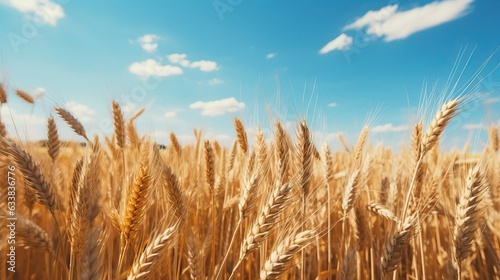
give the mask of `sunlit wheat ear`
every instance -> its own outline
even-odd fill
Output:
[[[285,183],[287,179],[290,159],[289,156],[289,148],[287,138],[287,134],[280,122],[277,121],[275,125],[276,126],[275,139],[275,143],[277,155],[277,167],[278,165],[280,183]]]
[[[386,219],[390,220],[397,221],[397,219],[394,213],[389,209],[383,205],[382,204],[370,203],[371,204],[367,205],[367,209],[371,212],[372,212]]]
[[[194,280],[199,279],[201,273],[200,262],[200,250],[198,250],[195,240],[192,233],[189,233],[185,235],[187,236],[185,246],[186,256],[189,267],[190,277],[191,280]]]
[[[51,156],[52,161],[55,161],[59,153],[60,145],[59,137],[58,135],[58,131],[54,120],[52,116],[50,118],[49,116],[47,127],[48,125],[48,151],[50,158]]]
[[[413,164],[413,168],[416,164],[420,156],[422,147],[422,132],[423,126],[422,122],[418,122],[413,128],[410,142],[410,146]]]
[[[15,90],[16,94],[17,95],[26,102],[30,104],[34,104],[34,98],[29,94],[24,91],[20,90]]]
[[[243,153],[247,154],[248,150],[248,144],[247,135],[244,128],[243,124],[240,119],[236,118],[234,120],[234,125],[236,132],[237,137],[240,147],[243,152]]]
[[[173,172],[170,167],[166,166],[163,169],[163,181],[164,187],[167,192],[167,199],[171,206],[175,216],[182,222],[184,221],[187,211],[185,207],[184,200],[180,186],[177,177]]]
[[[383,278],[388,274],[395,270],[399,264],[410,241],[413,237],[415,233],[416,223],[417,220],[415,216],[408,216],[403,223],[399,223],[397,228],[390,238],[386,243],[381,259],[381,274]]]
[[[7,103],[7,93],[5,87],[3,83],[0,83],[0,104],[4,104]]]
[[[259,247],[260,243],[266,239],[277,222],[280,214],[283,212],[289,199],[289,195],[292,188],[292,184],[286,183],[273,191],[266,204],[262,208],[253,225],[246,235],[246,237],[243,241],[240,257],[241,260],[249,253]]]
[[[75,133],[81,136],[87,140],[89,142],[90,142],[88,138],[87,137],[86,132],[82,124],[68,111],[60,107],[56,107],[55,109],[56,111],[73,130]]]
[[[212,146],[210,142],[211,141],[206,140],[204,144],[205,166],[205,178],[208,186],[211,193],[214,191],[215,179],[214,154]]]
[[[124,217],[123,217],[121,229],[122,229],[121,239],[122,245],[132,242],[137,236],[138,231],[149,204],[149,199],[152,187],[153,180],[151,172],[151,166],[149,163],[149,147],[145,147],[142,153],[142,158],[140,167],[129,189]]]
[[[344,212],[345,213],[350,212],[349,211],[352,207],[356,197],[358,193],[360,176],[360,170],[356,169],[351,175],[344,190],[343,198],[342,203],[342,208]]]
[[[287,237],[273,250],[268,258],[264,264],[260,272],[260,279],[263,280],[273,279],[277,279],[287,271],[291,266],[291,262],[295,254],[305,247],[315,236],[315,232],[311,230],[306,230],[295,235],[291,237]]]
[[[487,191],[487,184],[481,170],[481,166],[478,165],[470,171],[456,210],[455,224],[453,236],[454,254],[456,265],[458,268],[460,277],[460,267],[463,260],[465,260],[470,253],[473,242],[474,234],[478,227],[478,222],[479,216],[484,209],[480,206],[484,193]]]
[[[178,223],[172,226],[167,228],[166,230],[155,236],[152,240],[146,247],[139,257],[135,259],[127,278],[128,280],[137,279],[151,279],[151,274],[154,270],[155,266],[158,266],[161,253],[165,251],[172,244],[177,233]]]
[[[240,219],[246,218],[255,204],[257,200],[257,190],[259,182],[259,178],[257,173],[252,175],[248,181],[245,181],[241,189],[241,193],[238,205],[240,215]]]
[[[421,149],[421,157],[422,157],[435,146],[445,128],[451,120],[452,118],[456,116],[463,100],[458,98],[449,101],[443,105],[439,111],[436,114],[434,118],[428,127],[425,133],[422,138]]]
[[[255,141],[255,145],[257,152],[257,156],[259,165],[263,165],[266,161],[267,155],[267,148],[266,141],[264,137],[264,133],[258,128],[256,132]]]
[[[366,125],[362,130],[358,138],[358,141],[354,150],[354,161],[357,165],[358,164],[361,159],[362,155],[368,136],[369,132],[369,129]]]
[[[113,117],[113,121],[115,133],[115,135],[118,147],[122,148],[122,150],[125,146],[126,135],[125,132],[125,124],[123,114],[119,105],[117,101],[113,100],[112,103]]]
[[[496,152],[500,151],[499,150],[499,131],[498,126],[494,125],[492,125],[489,129],[489,136],[491,149]]]
[[[299,160],[299,167],[298,171],[299,175],[300,185],[304,195],[307,196],[309,192],[313,163],[313,145],[310,132],[305,121],[301,121],[299,128],[298,137],[298,142],[296,150],[296,155]]]
[[[237,149],[238,145],[237,140],[234,140],[231,146],[230,150],[230,154],[229,159],[227,172],[229,173],[232,169],[233,170],[236,158]]]
[[[44,175],[41,171],[39,163],[34,160],[31,155],[14,143],[0,136],[0,154],[7,156],[11,156],[15,161],[18,168],[24,176],[25,182],[32,192],[35,194],[37,202],[48,207],[55,219],[56,203],[56,196],[55,191],[51,184],[46,180]]]
[[[135,125],[131,120],[127,122],[126,127],[127,132],[127,136],[129,140],[130,146],[135,147],[139,147],[140,145],[140,138]]]
[[[170,132],[170,134],[169,135],[171,144],[174,149],[179,157],[181,156],[181,149],[182,149],[180,144],[175,134],[176,133]]]

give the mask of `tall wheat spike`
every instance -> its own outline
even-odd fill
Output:
[[[29,94],[24,91],[17,89],[16,91],[15,89],[16,95],[17,95],[26,102],[30,104],[34,104],[34,98]]]
[[[82,124],[68,111],[60,107],[56,107],[55,109],[56,111],[65,121],[71,127],[75,133],[81,136],[87,140],[89,142],[90,142],[86,134],[86,132]]]
[[[286,237],[277,247],[270,255],[264,264],[261,270],[260,275],[260,280],[277,279],[286,272],[287,269],[291,267],[291,263],[293,256],[307,245],[315,236],[315,232],[311,230],[306,230],[295,235],[291,237]]]
[[[455,263],[458,269],[458,279],[461,279],[461,267],[462,263],[470,253],[474,237],[474,233],[478,227],[478,217],[482,210],[483,210],[480,205],[484,194],[487,190],[487,186],[480,165],[476,165],[476,167],[470,171],[456,210],[455,224],[453,234],[454,255]]]

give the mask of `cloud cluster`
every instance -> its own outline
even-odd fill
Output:
[[[227,98],[219,100],[205,102],[201,101],[198,101],[189,105],[189,109],[197,109],[201,110],[201,114],[205,116],[215,116],[222,115],[226,113],[236,112],[241,110],[245,108],[245,103],[237,101],[234,97],[229,97],[231,98]]]
[[[371,132],[375,134],[377,133],[394,132],[399,132],[408,130],[408,126],[405,125],[395,126],[391,123],[386,123],[388,124],[380,125],[376,126],[371,129]]]
[[[364,32],[369,39],[383,38],[386,42],[403,39],[408,37],[415,33],[438,26],[464,16],[470,9],[473,0],[443,0],[429,3],[423,6],[417,7],[407,10],[400,10],[398,5],[389,5],[374,11],[369,11],[352,23],[343,27],[343,32],[355,30]],[[353,38],[343,33],[325,45],[319,52],[323,54],[336,50],[347,50],[353,45]]]
[[[15,9],[24,14],[30,15],[34,17],[38,22],[43,22],[53,26],[55,26],[60,19],[64,17],[64,11],[61,5],[49,0],[0,0],[0,4],[4,4],[9,6]]]
[[[347,50],[351,46],[353,42],[353,38],[343,33],[337,37],[329,42],[322,48],[320,50],[320,54],[325,54],[332,51],[337,50]]]
[[[176,75],[180,75],[184,72],[180,67],[171,65],[162,65],[157,61],[153,59],[148,59],[144,61],[132,63],[129,67],[129,72],[141,77],[149,77],[151,76],[164,77]]]
[[[191,62],[187,59],[187,55],[185,54],[174,53],[167,56],[167,57],[171,63],[181,65],[182,67],[195,68],[200,70],[201,71],[206,72],[210,72],[214,71],[219,70],[217,63],[215,61],[207,60],[200,60]]]
[[[137,40],[141,46],[144,50],[151,53],[157,50],[158,46],[158,45],[157,41],[161,38],[157,35],[153,34],[147,34],[143,36],[137,39]]]

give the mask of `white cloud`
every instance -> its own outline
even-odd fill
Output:
[[[37,125],[37,126],[46,124],[46,119],[42,117],[32,114],[26,114],[18,112],[15,110],[7,106],[4,106],[1,111],[1,118],[5,125],[11,126],[12,124],[12,120],[14,120],[14,124],[19,125],[24,123],[26,125]]]
[[[195,61],[190,64],[189,67],[193,68],[197,68],[201,71],[205,72],[209,72],[218,70],[218,67],[216,62],[214,61],[205,60],[201,60],[199,61]]]
[[[496,97],[492,97],[494,98],[490,98],[483,101],[483,104],[486,105],[497,103],[499,103],[500,102],[500,98]]]
[[[217,63],[218,62],[207,60],[202,60],[190,62],[187,58],[187,55],[185,54],[174,53],[167,56],[167,57],[171,63],[178,64],[182,66],[183,67],[196,68],[200,70],[200,71],[207,72],[215,71],[219,69]]]
[[[210,80],[209,79],[208,84],[211,86],[220,85],[218,84],[222,84],[225,82],[221,79],[215,78]]]
[[[267,59],[271,59],[275,57],[275,53],[270,53],[266,55],[266,57]]]
[[[399,126],[395,126],[391,123],[387,123],[387,124],[375,126],[370,130],[374,133],[395,132],[399,132],[408,130],[408,126],[404,125]]]
[[[189,65],[189,61],[185,58],[187,58],[187,55],[185,54],[181,54],[175,53],[167,56],[167,57],[171,63],[178,64],[180,64],[185,67]]]
[[[183,72],[181,68],[176,66],[168,65],[162,65],[155,60],[151,59],[146,60],[141,62],[136,62],[130,65],[129,70],[132,73],[141,77],[158,76],[163,77],[175,75],[181,75]]]
[[[461,127],[465,130],[476,130],[483,129],[485,128],[483,124],[465,124]]]
[[[337,103],[333,102],[330,103],[326,106],[333,108],[333,107],[337,107],[339,105]]]
[[[140,44],[143,49],[151,53],[157,50],[158,46],[157,41],[161,38],[157,35],[153,34],[147,34],[141,37],[137,40]]]
[[[344,27],[344,30],[360,29],[367,28],[366,33],[378,37],[383,37],[385,41],[390,41],[407,38],[409,36],[420,31],[434,27],[454,20],[466,14],[470,8],[471,4],[474,0],[448,0],[446,1],[435,1],[420,7],[416,7],[412,9],[404,11],[398,11],[398,5],[392,5],[384,7],[377,11],[370,11],[353,23]]]
[[[38,87],[31,92],[31,93],[34,97],[38,99],[43,97],[45,95],[46,91],[46,89],[42,87]]]
[[[177,112],[173,111],[169,111],[165,113],[164,116],[164,117],[169,119],[174,118],[177,116]]]
[[[0,3],[5,4],[12,7],[22,13],[30,15],[34,17],[34,21],[38,23],[46,23],[50,25],[55,26],[59,20],[65,16],[62,6],[52,1],[48,0],[0,0]]]
[[[349,36],[344,33],[341,34],[341,35],[329,42],[322,48],[319,50],[320,54],[325,54],[335,50],[347,50],[351,46],[353,42],[353,38]]]
[[[245,108],[245,104],[243,102],[239,102],[233,97],[229,98],[206,102],[198,101],[189,105],[189,109],[198,109],[202,110],[201,114],[205,116],[215,116],[222,115],[228,112],[236,112],[241,110]]]
[[[70,101],[65,104],[67,109],[68,110],[79,120],[83,122],[87,122],[91,120],[92,116],[96,115],[95,114],[95,111],[86,105],[84,104],[78,103],[74,101]]]

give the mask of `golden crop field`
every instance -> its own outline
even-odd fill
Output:
[[[467,97],[445,100],[430,123],[417,122],[411,129],[411,141],[397,153],[390,148],[369,143],[369,127],[362,128],[356,143],[343,143],[343,150],[331,150],[328,146],[318,147],[312,139],[312,131],[305,120],[296,122],[294,132],[289,132],[279,120],[273,120],[274,136],[268,137],[260,130],[249,136],[241,119],[234,118],[236,137],[231,147],[225,147],[216,141],[207,140],[201,130],[195,130],[196,143],[182,146],[174,133],[170,133],[170,142],[165,150],[137,132],[135,122],[143,110],[126,120],[118,103],[112,102],[114,133],[103,138],[87,135],[83,124],[64,108],[56,107],[47,121],[47,141],[43,143],[22,141],[7,133],[4,124],[0,126],[1,237],[1,279],[500,279],[500,167],[498,126],[489,128],[490,140],[480,155],[471,155],[468,150],[448,152],[440,151],[439,142],[447,125],[462,109]],[[86,145],[60,141],[54,118],[63,119]],[[18,95],[30,104],[34,101],[20,91]]]

